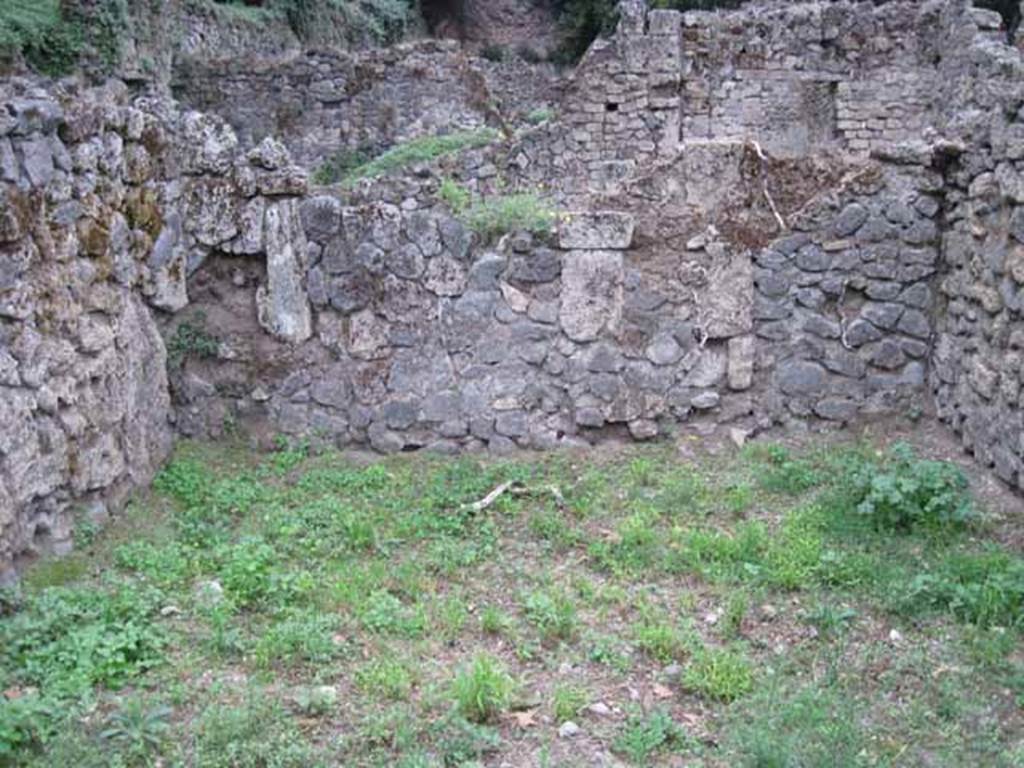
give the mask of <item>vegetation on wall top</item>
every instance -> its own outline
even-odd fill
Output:
[[[83,60],[88,60],[91,66],[106,74],[117,64],[122,37],[128,25],[128,8],[126,0],[100,0],[94,3],[77,2],[73,0],[5,0],[0,5],[0,63],[10,64],[20,58],[42,74],[57,76],[68,74]]]

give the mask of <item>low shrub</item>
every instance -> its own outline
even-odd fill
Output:
[[[848,505],[854,513],[868,520],[876,530],[909,530],[917,526],[940,527],[962,525],[972,518],[973,512],[967,478],[959,467],[947,462],[919,459],[909,445],[897,443],[876,461],[866,461],[855,464],[844,482]]]

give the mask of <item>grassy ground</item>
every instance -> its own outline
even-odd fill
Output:
[[[674,444],[580,454],[532,455],[503,461],[405,456],[380,462],[294,448],[259,457],[229,446],[186,444],[158,479],[155,492],[102,534],[82,526],[79,554],[35,566],[22,593],[0,604],[0,759],[19,765],[374,766],[1018,766],[1024,764],[1024,560],[998,543],[1007,528],[967,502],[958,469],[861,443],[800,451],[760,444],[685,461]],[[500,487],[508,488],[485,508],[468,506]]]

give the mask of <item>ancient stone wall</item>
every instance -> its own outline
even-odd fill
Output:
[[[941,249],[941,274],[937,284],[936,328],[930,377],[939,417],[962,435],[964,446],[1008,483],[1024,488],[1024,415],[1021,394],[1024,354],[1024,110],[1024,66],[1020,54],[986,32],[994,23],[981,17],[977,31],[949,21],[959,36],[944,69],[948,107],[948,141],[942,163],[945,195]]]
[[[371,156],[398,142],[423,135],[482,126],[487,122],[489,109],[486,82],[481,72],[471,69],[455,42],[420,42],[359,54],[323,51],[280,59],[233,59],[192,63],[179,69],[172,87],[176,97],[190,107],[219,114],[231,122],[244,146],[252,146],[270,134],[283,140],[298,162],[314,168],[339,149],[361,150]]]
[[[745,59],[755,50],[715,36],[738,34],[728,14],[687,26],[678,15],[627,7],[619,36],[594,47],[565,95],[564,118],[497,143],[349,187],[313,189],[283,146],[252,126],[242,141],[224,121],[157,98],[129,100],[122,86],[87,91],[11,80],[0,94],[0,511],[0,561],[4,567],[41,550],[65,548],[75,514],[102,516],[150,476],[177,435],[208,436],[241,432],[269,443],[276,434],[394,451],[425,447],[445,451],[581,445],[615,431],[648,440],[683,423],[703,430],[726,424],[752,431],[795,420],[837,424],[880,414],[938,413],[1005,481],[1021,484],[1024,458],[1020,393],[1024,345],[1024,70],[1020,52],[1004,43],[992,17],[953,1],[867,11],[852,27],[849,3],[752,10],[748,26],[776,57],[788,50],[780,19],[815,32],[813,79],[855,63],[876,74],[909,54],[924,68],[923,47],[884,51],[878,34],[855,57],[853,41],[866,29],[899,32],[901,19],[939,40],[931,107],[915,115],[932,129],[861,137],[836,129],[825,142],[804,123],[724,106],[739,83],[759,81],[761,103],[783,103],[799,67],[785,71],[788,85]],[[318,55],[225,81],[212,104],[242,104],[243,83],[295,73],[294,98],[318,100],[299,136],[313,137],[330,115],[353,119],[331,142],[369,135],[386,93],[396,100],[395,122],[379,130],[390,137],[434,131],[443,115],[416,109],[434,99],[459,120],[489,120],[476,103],[478,78],[446,44],[371,54],[364,77],[355,59]],[[450,177],[485,200],[547,182],[559,223],[549,235],[480,236],[440,200],[439,185]],[[700,82],[719,95],[723,128],[708,137],[685,136],[687,35],[704,41]]]
[[[236,137],[222,123],[196,113],[180,114],[172,103],[145,100],[127,106],[124,89],[53,90],[14,80],[0,91],[0,423],[0,579],[8,577],[11,563],[44,550],[68,547],[72,520],[78,513],[100,517],[123,502],[131,489],[147,482],[171,446],[172,414],[166,371],[166,352],[152,308],[170,313],[188,304],[186,278],[214,249],[260,256],[274,264],[273,279],[264,279],[256,299],[267,331],[295,340],[310,334],[308,300],[300,285],[304,243],[294,196],[305,191],[305,174],[289,166],[282,146],[267,142],[247,157],[238,157]]]

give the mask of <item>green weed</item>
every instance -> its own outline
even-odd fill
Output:
[[[731,702],[747,694],[753,689],[754,681],[753,667],[743,652],[737,648],[703,648],[695,651],[682,676],[682,684],[686,689],[711,699],[726,702]]]
[[[355,680],[360,689],[371,695],[395,701],[403,701],[408,698],[413,686],[413,675],[406,665],[394,658],[385,656],[366,663],[356,671]]]
[[[551,706],[556,722],[561,723],[576,718],[588,702],[588,696],[585,690],[576,686],[568,685],[560,685],[553,690]]]
[[[528,622],[538,629],[543,641],[569,641],[576,634],[578,627],[576,608],[570,596],[560,591],[535,591],[526,596],[524,608]]]
[[[662,709],[657,709],[645,715],[634,715],[613,742],[613,750],[621,754],[635,765],[648,765],[651,757],[660,752],[683,749],[688,746],[690,741],[682,727],[672,720],[668,712]]]
[[[486,654],[481,654],[476,656],[470,664],[458,671],[453,681],[451,691],[458,713],[467,720],[476,723],[484,723],[492,720],[510,705],[515,687],[513,679],[498,660]]]
[[[454,154],[468,149],[479,148],[492,143],[498,139],[498,133],[492,129],[483,128],[475,130],[455,132],[447,135],[429,136],[422,137],[397,145],[370,161],[353,168],[341,179],[345,183],[350,184],[362,179],[374,178],[416,163],[426,163],[446,155]]]

